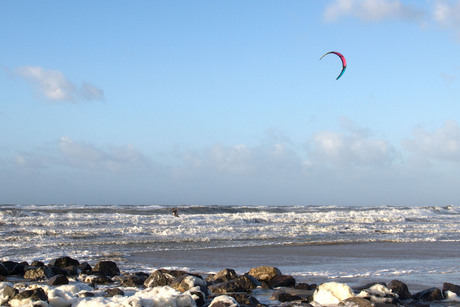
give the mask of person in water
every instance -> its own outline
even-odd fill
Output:
[[[179,217],[177,208],[173,208],[172,211],[172,212],[175,217]]]

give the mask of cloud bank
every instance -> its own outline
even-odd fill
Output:
[[[336,0],[335,2],[327,6],[324,13],[324,20],[327,22],[334,22],[345,16],[353,16],[361,20],[369,22],[374,22],[392,19],[397,19],[413,21],[419,21],[424,17],[424,12],[418,8],[414,6],[401,3],[399,0]]]
[[[460,42],[460,0],[452,0],[454,1],[442,0],[430,1],[426,4],[421,1],[413,2],[413,4],[398,0],[336,0],[326,7],[323,16],[324,21],[329,23],[336,22],[345,17],[353,17],[365,22],[380,22],[388,20],[400,20],[408,22],[413,22],[425,28],[429,25],[446,29],[453,32],[457,40]]]
[[[104,91],[89,83],[85,82],[79,87],[69,81],[63,73],[57,70],[44,69],[44,68],[37,66],[24,66],[15,69],[14,71],[17,76],[19,76],[32,85],[41,96],[50,101],[65,101],[72,102],[98,100],[103,102],[104,98]]]

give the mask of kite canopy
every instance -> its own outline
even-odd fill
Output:
[[[328,54],[334,54],[340,57],[340,58],[342,62],[343,67],[341,72],[337,78],[335,79],[337,80],[342,76],[345,71],[346,67],[347,66],[345,57],[340,53],[339,52],[331,51],[329,52],[328,52],[321,57],[320,60],[325,56]]]

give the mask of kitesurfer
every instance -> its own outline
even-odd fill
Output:
[[[175,217],[179,217],[178,213],[178,209],[177,208],[173,208],[172,211],[172,212]]]

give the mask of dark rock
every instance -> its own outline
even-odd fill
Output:
[[[59,267],[51,265],[46,265],[45,267],[50,269],[52,273],[52,276],[62,274],[60,275],[65,275],[67,274],[65,270]]]
[[[443,300],[444,298],[442,293],[440,289],[438,288],[430,288],[417,293],[411,297],[416,300],[427,301],[432,301]]]
[[[45,266],[44,267],[32,268],[28,269],[24,274],[24,278],[27,279],[34,280],[38,279],[42,279],[42,280],[50,278],[55,275],[53,271],[52,271],[49,267]]]
[[[349,306],[350,304],[350,302],[353,306],[360,307],[373,307],[374,305],[369,301],[363,298],[357,297],[346,298],[341,304],[340,302],[339,306]]]
[[[85,279],[85,282],[89,282],[91,285],[104,284],[108,284],[113,282],[110,278],[104,275],[103,275],[97,274],[99,275],[93,275]]]
[[[117,288],[110,288],[105,290],[106,294],[107,295],[103,295],[106,297],[110,297],[117,296],[117,295],[124,296],[124,292],[121,289]]]
[[[204,306],[206,302],[206,297],[204,293],[200,291],[199,292],[193,291],[192,292],[191,290],[190,295],[195,296],[198,298],[194,299],[195,302],[198,307]]]
[[[313,290],[317,287],[312,288],[308,283],[299,283],[294,286],[295,289],[304,290]]]
[[[260,284],[252,277],[247,275],[243,275],[234,279],[230,281],[225,282],[209,286],[209,290],[214,294],[225,294],[233,292],[249,292],[256,288]]]
[[[35,267],[41,267],[45,266],[44,262],[40,261],[33,261],[30,266]]]
[[[8,272],[7,276],[8,275],[20,275],[24,274],[24,271],[25,265],[17,262],[11,261],[5,261],[1,263],[7,268]]]
[[[93,271],[98,272],[101,274],[111,277],[115,276],[120,274],[120,271],[115,262],[111,261],[99,261],[94,268]]]
[[[88,273],[92,271],[92,267],[86,262],[81,263],[78,267],[79,269],[82,273]]]
[[[164,274],[168,274],[174,277],[175,278],[177,278],[183,275],[194,275],[190,273],[185,271],[180,270],[176,270],[160,269],[160,273],[161,272]]]
[[[256,298],[251,295],[249,295],[246,293],[231,293],[227,295],[230,296],[234,298],[238,303],[238,304],[246,306],[261,306],[261,304]]]
[[[410,299],[404,302],[404,307],[430,307],[430,305],[419,301]]]
[[[125,287],[136,287],[143,286],[147,278],[143,276],[133,275],[127,275],[122,277],[121,285]]]
[[[299,301],[299,300],[303,299],[299,296],[290,294],[291,293],[282,292],[277,295],[277,300],[281,302]]]
[[[151,287],[151,288],[159,286],[165,286],[169,285],[173,282],[174,278],[173,276],[167,273],[163,273],[162,271],[158,270],[156,270],[145,280],[144,285],[146,287]]]
[[[78,296],[81,297],[95,297],[95,294],[91,292],[81,292],[83,293],[79,293]]]
[[[353,288],[354,291],[359,293],[360,292],[364,290],[368,289],[376,285],[381,285],[386,287],[387,286],[386,283],[382,282],[373,282],[375,283],[370,283],[365,285]]]
[[[23,291],[17,294],[13,299],[18,300],[29,299],[29,298],[33,301],[41,301],[48,302],[48,298],[45,292],[42,288],[35,288],[37,289]]]
[[[199,286],[200,287],[200,291],[206,294],[208,293],[208,290],[205,283],[202,279],[197,277],[194,275],[182,275],[174,280],[170,285],[173,288],[177,290],[182,293],[187,291],[194,287]]]
[[[389,282],[387,288],[391,290],[392,290],[392,292],[397,294],[401,300],[406,300],[410,298],[411,298],[411,294],[409,291],[408,286],[404,283],[398,280],[393,280]]]
[[[295,300],[301,300],[310,302],[313,298],[314,290],[305,290],[297,289],[283,288],[285,289],[280,289],[274,292],[270,298],[270,299],[275,300],[279,300],[277,301],[283,302]]]
[[[249,269],[251,270],[247,273],[257,279],[259,281],[263,281],[268,283],[276,276],[282,275],[281,271],[278,268],[269,266],[260,266],[260,267]]]
[[[0,274],[1,276],[5,276],[9,275],[9,271],[6,266],[2,263],[0,263]]]
[[[278,275],[280,276],[276,276],[269,281],[268,284],[269,286],[273,288],[282,287],[294,287],[296,282],[296,281],[293,276],[287,275]]]
[[[238,276],[234,269],[226,269],[222,270],[213,276],[212,279],[213,283],[219,283],[229,281],[234,279]]]
[[[460,296],[460,286],[454,284],[448,283],[444,282],[446,283],[443,283],[443,289],[442,287],[443,292],[446,291],[450,291],[454,293],[458,296]]]
[[[74,266],[70,266],[60,269],[68,276],[74,276],[78,275],[78,270],[79,270],[78,266],[72,265]]]
[[[63,257],[57,258],[53,260],[48,264],[51,266],[55,266],[62,269],[71,266],[76,266],[78,267],[80,263],[79,262],[78,260],[65,256]]]
[[[64,285],[69,283],[69,281],[65,275],[58,274],[60,275],[56,275],[50,278],[47,283],[49,286],[53,286]]]
[[[3,288],[3,300],[4,298],[7,302],[8,301],[15,297],[19,292],[18,290],[8,285],[5,285]]]

